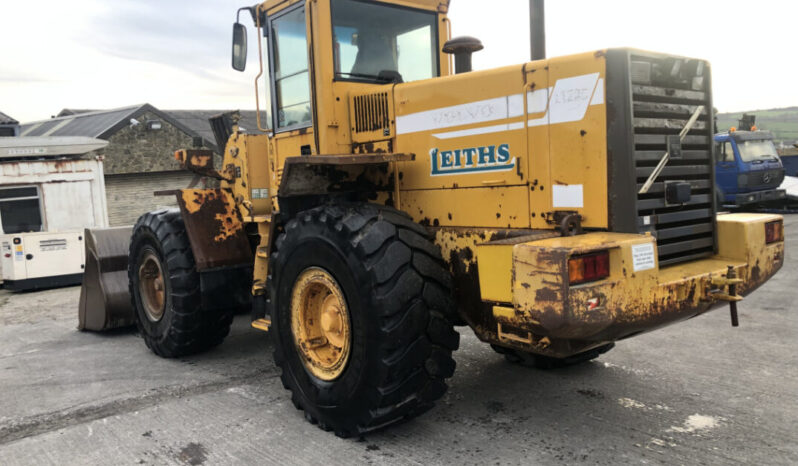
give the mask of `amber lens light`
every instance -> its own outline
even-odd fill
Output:
[[[570,257],[568,265],[569,271],[569,283],[572,285],[596,281],[603,279],[609,276],[609,251],[603,251],[601,252]]]
[[[780,220],[765,223],[766,244],[768,244],[780,241],[783,241],[784,237],[783,232],[783,222]]]

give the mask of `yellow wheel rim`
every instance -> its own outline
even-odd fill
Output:
[[[333,277],[323,269],[312,267],[301,273],[294,285],[291,297],[291,324],[294,341],[304,365],[311,374],[324,381],[330,381],[339,377],[345,368],[349,358],[351,347],[351,325],[345,298],[339,286]]]
[[[138,270],[139,284],[139,290],[142,306],[149,320],[153,322],[159,322],[164,315],[165,305],[165,287],[163,270],[159,259],[153,252],[147,251]]]

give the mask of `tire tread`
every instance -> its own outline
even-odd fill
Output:
[[[376,339],[379,353],[377,370],[368,373],[367,387],[369,391],[358,410],[345,416],[334,415],[316,406],[298,393],[302,391],[290,374],[282,345],[275,344],[275,362],[281,369],[282,384],[291,390],[293,404],[304,411],[308,420],[343,437],[363,434],[412,417],[428,410],[446,391],[446,379],[452,376],[456,364],[451,353],[459,346],[459,336],[448,317],[455,313],[451,276],[437,247],[431,242],[429,233],[406,214],[389,207],[359,203],[323,205],[303,212],[288,221],[276,242],[277,250],[271,255],[270,271],[277,275],[285,260],[279,251],[294,248],[293,236],[304,226],[318,225],[335,234],[339,244],[345,244],[364,266],[365,274],[364,280],[372,284],[370,294],[380,334]],[[276,296],[276,286],[270,276],[268,288],[269,296]],[[273,300],[269,304],[273,320],[278,313]]]
[[[134,227],[131,242],[128,271],[130,295],[134,309],[137,309],[136,293],[137,289],[136,261],[138,252],[145,242],[152,242],[153,237],[161,253],[170,284],[170,299],[172,307],[165,312],[172,312],[170,324],[163,335],[149,335],[139,319],[145,318],[142,311],[136,311],[138,328],[148,348],[161,357],[170,358],[182,357],[209,349],[221,343],[229,332],[233,317],[234,308],[207,310],[202,308],[202,293],[199,273],[196,269],[194,258],[180,211],[176,209],[160,209],[142,215]]]

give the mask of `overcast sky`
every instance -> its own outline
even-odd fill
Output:
[[[0,58],[0,110],[23,122],[47,118],[63,108],[112,108],[148,102],[162,109],[254,109],[253,80],[256,71],[253,60],[245,74],[230,69],[231,26],[237,8],[254,0],[42,0],[35,2],[5,0],[0,15],[0,32],[4,42]],[[794,24],[798,14],[798,3],[781,0],[739,1],[659,0],[547,0],[546,9],[548,56],[556,56],[610,47],[625,46],[710,59],[713,69],[715,104],[722,112],[798,105]],[[454,35],[474,35],[482,40],[486,48],[474,56],[475,69],[483,69],[527,61],[529,54],[528,0],[452,0],[450,13]],[[254,36],[250,41],[250,58],[256,59]]]

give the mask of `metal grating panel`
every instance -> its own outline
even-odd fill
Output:
[[[667,150],[667,138],[680,132],[698,106],[703,105],[705,109],[682,143],[682,158],[672,158],[646,194],[637,194],[637,225],[640,232],[650,231],[657,239],[660,267],[708,256],[714,253],[716,246],[713,164],[712,154],[713,140],[712,103],[708,67],[702,61],[660,56],[631,55],[632,69],[651,69],[650,73],[633,73],[631,86],[633,114],[634,173],[638,192]],[[691,198],[687,203],[678,205],[667,204],[665,197],[665,184],[676,181],[691,184]]]
[[[372,132],[377,131],[390,132],[390,113],[388,99],[388,93],[383,92],[372,94],[355,96],[353,100],[354,114],[354,132],[359,133]]]

